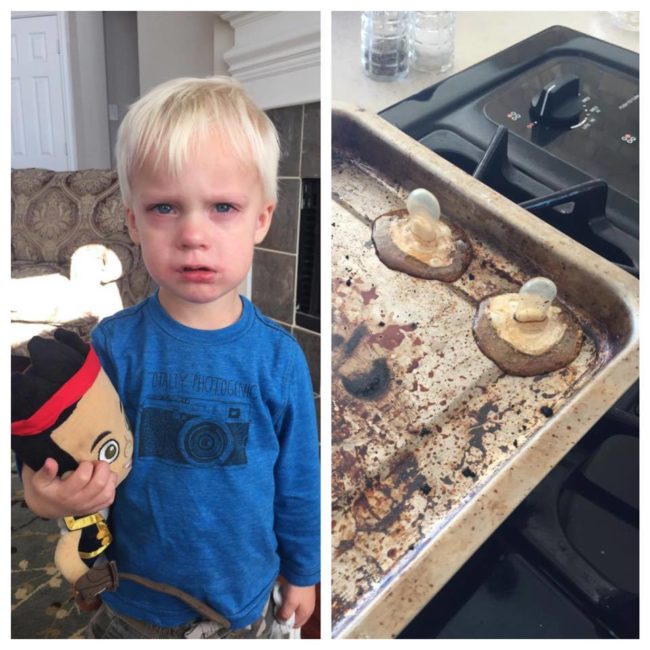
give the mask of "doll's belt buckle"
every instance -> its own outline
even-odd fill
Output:
[[[74,587],[76,597],[82,601],[88,602],[94,600],[98,595],[104,591],[114,591],[117,587],[119,583],[117,567],[115,561],[111,561],[101,566],[91,568],[75,582]]]

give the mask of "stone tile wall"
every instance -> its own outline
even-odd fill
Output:
[[[282,153],[279,170],[279,189],[278,202],[269,233],[263,242],[255,248],[252,279],[252,301],[268,316],[278,322],[294,335],[304,350],[310,369],[314,389],[319,407],[320,377],[320,335],[297,326],[295,318],[299,228],[302,183],[301,178],[320,178],[320,105],[316,103],[268,110],[268,114],[279,131]]]

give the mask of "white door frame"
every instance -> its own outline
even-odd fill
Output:
[[[59,35],[60,62],[61,70],[64,119],[64,124],[67,147],[68,170],[76,170],[78,155],[75,129],[74,108],[70,67],[69,33],[67,12],[43,11],[39,12],[21,11],[12,11],[11,18],[20,18],[56,15]]]

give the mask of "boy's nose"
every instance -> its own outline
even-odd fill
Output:
[[[206,220],[204,216],[196,213],[188,213],[179,220],[179,228],[177,240],[179,248],[196,248],[205,247],[207,244]]]

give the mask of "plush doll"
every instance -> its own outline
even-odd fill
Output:
[[[34,337],[28,343],[31,364],[22,372],[12,373],[12,447],[18,459],[35,471],[40,470],[47,458],[56,459],[61,477],[76,469],[80,461],[106,461],[118,477],[118,485],[127,476],[132,466],[133,437],[118,394],[104,371],[94,350],[74,333],[63,329],[56,329],[53,339]],[[175,596],[193,608],[205,618],[227,628],[229,624],[227,620],[211,608],[177,587],[152,581],[144,577],[118,571],[115,563],[106,561],[102,555],[113,539],[106,523],[107,510],[78,517],[64,517],[60,524],[62,535],[55,550],[55,564],[67,581],[71,582],[79,608],[89,610],[99,606],[99,592],[116,589],[119,579],[135,581],[151,589]]]
[[[74,470],[82,460],[92,461],[101,460],[110,463],[120,483],[130,471],[133,448],[133,437],[119,397],[103,369],[93,349],[72,332],[57,329],[52,340],[36,336],[27,343],[32,363],[23,373],[12,374],[12,448],[19,459],[37,472],[49,456],[58,462],[60,477]],[[55,564],[66,580],[73,585],[80,608],[93,608],[97,591],[116,586],[115,564],[98,562],[98,568],[91,568],[113,540],[106,522],[107,510],[80,517],[68,516],[59,522],[62,534],[55,551]]]

